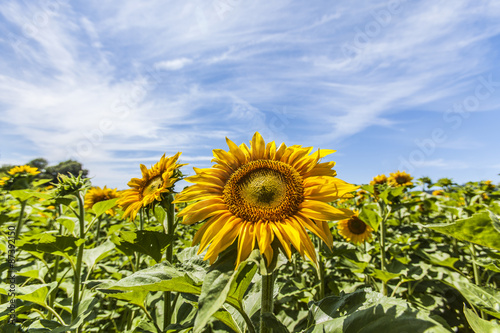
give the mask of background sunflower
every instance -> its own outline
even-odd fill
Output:
[[[173,192],[173,187],[175,183],[182,175],[179,168],[188,164],[178,164],[177,161],[182,152],[179,152],[171,157],[165,157],[165,153],[161,158],[159,162],[154,165],[149,169],[144,165],[140,163],[140,167],[142,174],[142,178],[132,178],[128,184],[132,188],[122,192],[121,197],[117,203],[125,210],[122,218],[127,218],[134,219],[141,208],[162,200],[163,196]]]

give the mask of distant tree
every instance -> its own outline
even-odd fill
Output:
[[[0,174],[7,174],[7,173],[10,169],[14,167],[14,165],[8,164],[3,164],[0,168]]]
[[[83,168],[81,163],[73,160],[69,160],[61,162],[54,166],[48,166],[48,161],[44,158],[36,158],[27,163],[29,166],[38,168],[40,173],[34,177],[37,179],[51,179],[51,182],[57,182],[57,178],[58,174],[68,175],[73,174],[71,175],[77,176],[81,172],[83,178],[86,178],[88,174],[88,170]],[[0,174],[6,174],[14,165],[5,164],[0,167]],[[49,183],[45,184],[49,186]]]
[[[77,176],[81,172],[83,178],[87,177],[88,173],[88,169],[83,169],[82,163],[72,160],[67,160],[58,164],[54,166],[49,166],[45,168],[45,172],[43,172],[43,176],[39,178],[47,179],[52,178],[54,183],[55,181],[56,183],[58,174],[68,175],[73,174],[71,175]]]
[[[29,162],[28,163],[29,166],[38,168],[39,171],[42,172],[44,171],[48,164],[48,162],[46,159],[42,158],[36,158]]]

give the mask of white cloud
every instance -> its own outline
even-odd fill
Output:
[[[153,66],[157,69],[168,70],[177,70],[181,69],[192,62],[192,60],[187,58],[179,58],[177,59],[171,60],[158,62]]]

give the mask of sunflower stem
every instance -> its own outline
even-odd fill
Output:
[[[169,194],[166,200],[166,232],[169,237],[169,242],[168,246],[166,250],[166,260],[171,264],[173,260],[173,243],[174,233],[175,211],[175,207],[173,201],[174,199],[173,194]],[[172,296],[171,292],[167,291],[168,292],[164,292],[164,323],[163,328],[166,332],[167,327],[171,324],[172,310],[172,304],[171,300]]]
[[[262,279],[261,302],[260,327],[260,333],[271,333],[273,329],[264,323],[264,313],[273,313],[273,300],[274,278],[274,273],[267,274],[261,275]]]
[[[481,280],[478,267],[476,261],[476,253],[475,249],[474,244],[470,243],[470,249],[472,260],[473,271],[474,279],[475,284],[479,287],[481,286]],[[481,318],[486,319],[486,314],[481,310],[480,312]]]
[[[389,206],[386,211],[384,217],[381,222],[380,227],[380,249],[381,271],[385,273],[386,263],[385,240],[385,232],[386,232],[385,228],[385,224],[391,211],[391,206]],[[382,294],[387,297],[387,286],[385,281],[382,281]]]
[[[80,301],[80,288],[81,270],[83,258],[84,242],[82,242],[78,249],[77,259],[76,264],[74,278],[74,288],[72,310],[72,321],[76,320],[78,313],[78,309]],[[79,236],[83,241],[84,237],[84,230],[85,214],[84,205],[83,192],[79,191],[76,196],[78,204],[79,212],[78,216],[79,220],[79,226],[80,232]],[[81,332],[81,326],[79,326],[76,332]]]
[[[96,247],[99,243],[99,239],[101,227],[102,215],[98,217],[98,219],[96,229],[95,241]]]
[[[323,262],[320,257],[318,270],[319,282],[319,300],[323,299],[325,296],[325,267]]]
[[[25,209],[27,202],[27,200],[22,200],[21,203],[21,208],[15,233],[15,240],[17,241],[19,237],[20,232],[23,225],[23,218]]]

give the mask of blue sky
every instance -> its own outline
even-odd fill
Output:
[[[210,167],[211,149],[226,148],[225,136],[237,143],[248,142],[256,130],[267,140],[337,150],[330,158],[336,161],[339,178],[354,183],[367,183],[375,175],[405,169],[415,176],[450,177],[459,182],[490,179],[499,182],[500,163],[498,129],[500,122],[500,1],[346,1],[245,1],[241,0],[185,1],[83,1],[55,0],[37,1],[7,0],[0,2],[0,164],[21,164],[37,157],[46,157],[52,165],[72,157],[89,169],[95,185],[125,188],[130,178],[140,176],[139,164],[153,165],[165,152],[168,156],[182,150],[182,162],[191,164],[183,170],[192,175],[192,167]]]

